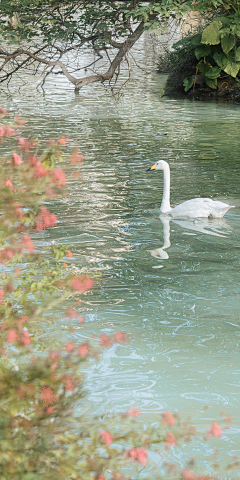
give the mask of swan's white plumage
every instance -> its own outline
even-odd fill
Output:
[[[224,216],[229,209],[234,207],[220,201],[215,201],[211,199],[207,198],[197,198],[186,201],[180,204],[173,208],[171,208],[170,203],[170,169],[168,164],[166,161],[160,160],[148,170],[163,170],[164,176],[164,181],[162,203],[161,202],[160,212],[164,214],[168,214],[174,217],[187,217],[194,218],[205,217],[220,218]]]

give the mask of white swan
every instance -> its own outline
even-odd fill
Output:
[[[169,166],[167,162],[163,160],[160,160],[146,171],[159,170],[163,170],[164,177],[162,203],[161,202],[160,212],[163,214],[168,214],[174,217],[181,217],[200,218],[198,217],[218,218],[223,217],[229,209],[234,207],[220,201],[214,201],[208,198],[197,198],[188,200],[173,208],[171,208],[170,203],[170,170]]]

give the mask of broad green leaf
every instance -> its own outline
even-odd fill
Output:
[[[214,68],[209,69],[207,73],[205,74],[207,78],[214,79],[218,78],[219,77],[221,72],[221,68],[217,67],[212,67]]]
[[[217,87],[217,79],[211,79],[206,77],[206,84],[211,88],[216,89]]]
[[[226,26],[229,25],[231,21],[229,17],[221,16],[219,17],[217,17],[213,20],[218,21],[219,21],[224,25],[222,26]]]
[[[197,46],[201,45],[201,42],[202,34],[198,34],[194,35],[192,38],[191,36],[190,43],[193,45]]]
[[[183,81],[184,91],[186,92],[192,87],[193,83],[193,78],[191,77],[185,77]]]
[[[225,72],[235,78],[237,75],[239,71],[240,67],[240,62],[229,62],[223,69]]]
[[[205,57],[211,54],[211,48],[210,46],[200,45],[195,50],[195,55],[197,59],[198,60],[203,57]]]
[[[217,64],[217,65],[223,69],[227,64],[229,61],[228,57],[222,52],[215,52],[213,56],[213,58]]]
[[[209,44],[214,45],[219,44],[221,39],[220,34],[220,30],[222,26],[222,22],[218,21],[213,21],[210,25],[203,30],[201,41],[204,44]]]
[[[240,46],[239,46],[236,51],[236,61],[240,61]]]
[[[221,40],[221,44],[223,52],[226,54],[234,47],[234,37],[229,35],[225,35]]]
[[[205,62],[202,62],[202,61],[197,64],[196,69],[198,69],[202,74],[206,75],[206,74],[209,70],[210,68],[211,70],[212,66],[209,62],[204,63]]]

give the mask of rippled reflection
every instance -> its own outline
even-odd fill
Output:
[[[156,248],[150,251],[151,255],[156,258],[165,260],[169,258],[168,254],[165,250],[171,246],[170,239],[170,222],[180,226],[184,229],[191,230],[200,233],[217,236],[225,238],[225,236],[229,234],[230,230],[226,218],[212,219],[211,220],[203,218],[195,219],[172,219],[169,217],[160,214],[160,220],[162,224],[163,228],[163,243],[162,247]],[[185,234],[194,235],[196,234],[185,232]],[[155,265],[153,268],[157,268]]]

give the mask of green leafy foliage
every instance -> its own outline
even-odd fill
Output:
[[[225,34],[221,39],[221,45],[223,52],[227,55],[233,48],[235,44],[235,41],[233,36]]]
[[[201,45],[196,48],[195,49],[195,55],[197,59],[198,60],[203,57],[205,57],[211,54],[211,47],[209,46],[205,46]]]
[[[219,77],[220,76],[221,68],[217,67],[211,67],[205,74],[205,76],[209,79],[215,79]]]
[[[228,62],[229,61],[227,55],[226,55],[222,52],[216,52],[213,54],[213,58],[217,65],[223,69],[224,69]]]
[[[206,75],[208,72],[212,67],[210,63],[208,62],[202,62],[202,61],[198,63],[196,67],[196,71],[200,71],[203,75]]]
[[[235,57],[236,57],[236,61],[240,61],[240,45],[236,50]]]
[[[218,21],[212,21],[209,26],[204,29],[202,34],[201,43],[204,44],[216,45],[220,43],[221,39],[220,30],[222,26],[222,22]]]
[[[183,84],[185,92],[189,90],[192,87],[193,83],[193,78],[191,77],[187,77],[183,80]]]
[[[212,78],[206,77],[206,84],[213,89],[216,89],[217,87],[217,80],[216,78]]]
[[[196,59],[200,60],[196,65],[196,73],[199,72],[205,76],[205,81],[207,86],[214,89],[218,89],[218,84],[217,79],[224,79],[224,83],[231,88],[234,83],[238,85],[238,77],[240,69],[240,11],[224,17],[219,17],[211,22],[203,31],[202,34],[197,34],[188,38],[189,42],[193,46]],[[184,78],[183,85],[185,91],[188,91],[192,85]],[[222,82],[219,84],[221,89]]]
[[[224,72],[225,72],[231,76],[231,77],[236,78],[236,77],[238,74],[240,67],[240,62],[232,62],[230,60],[224,68]]]

